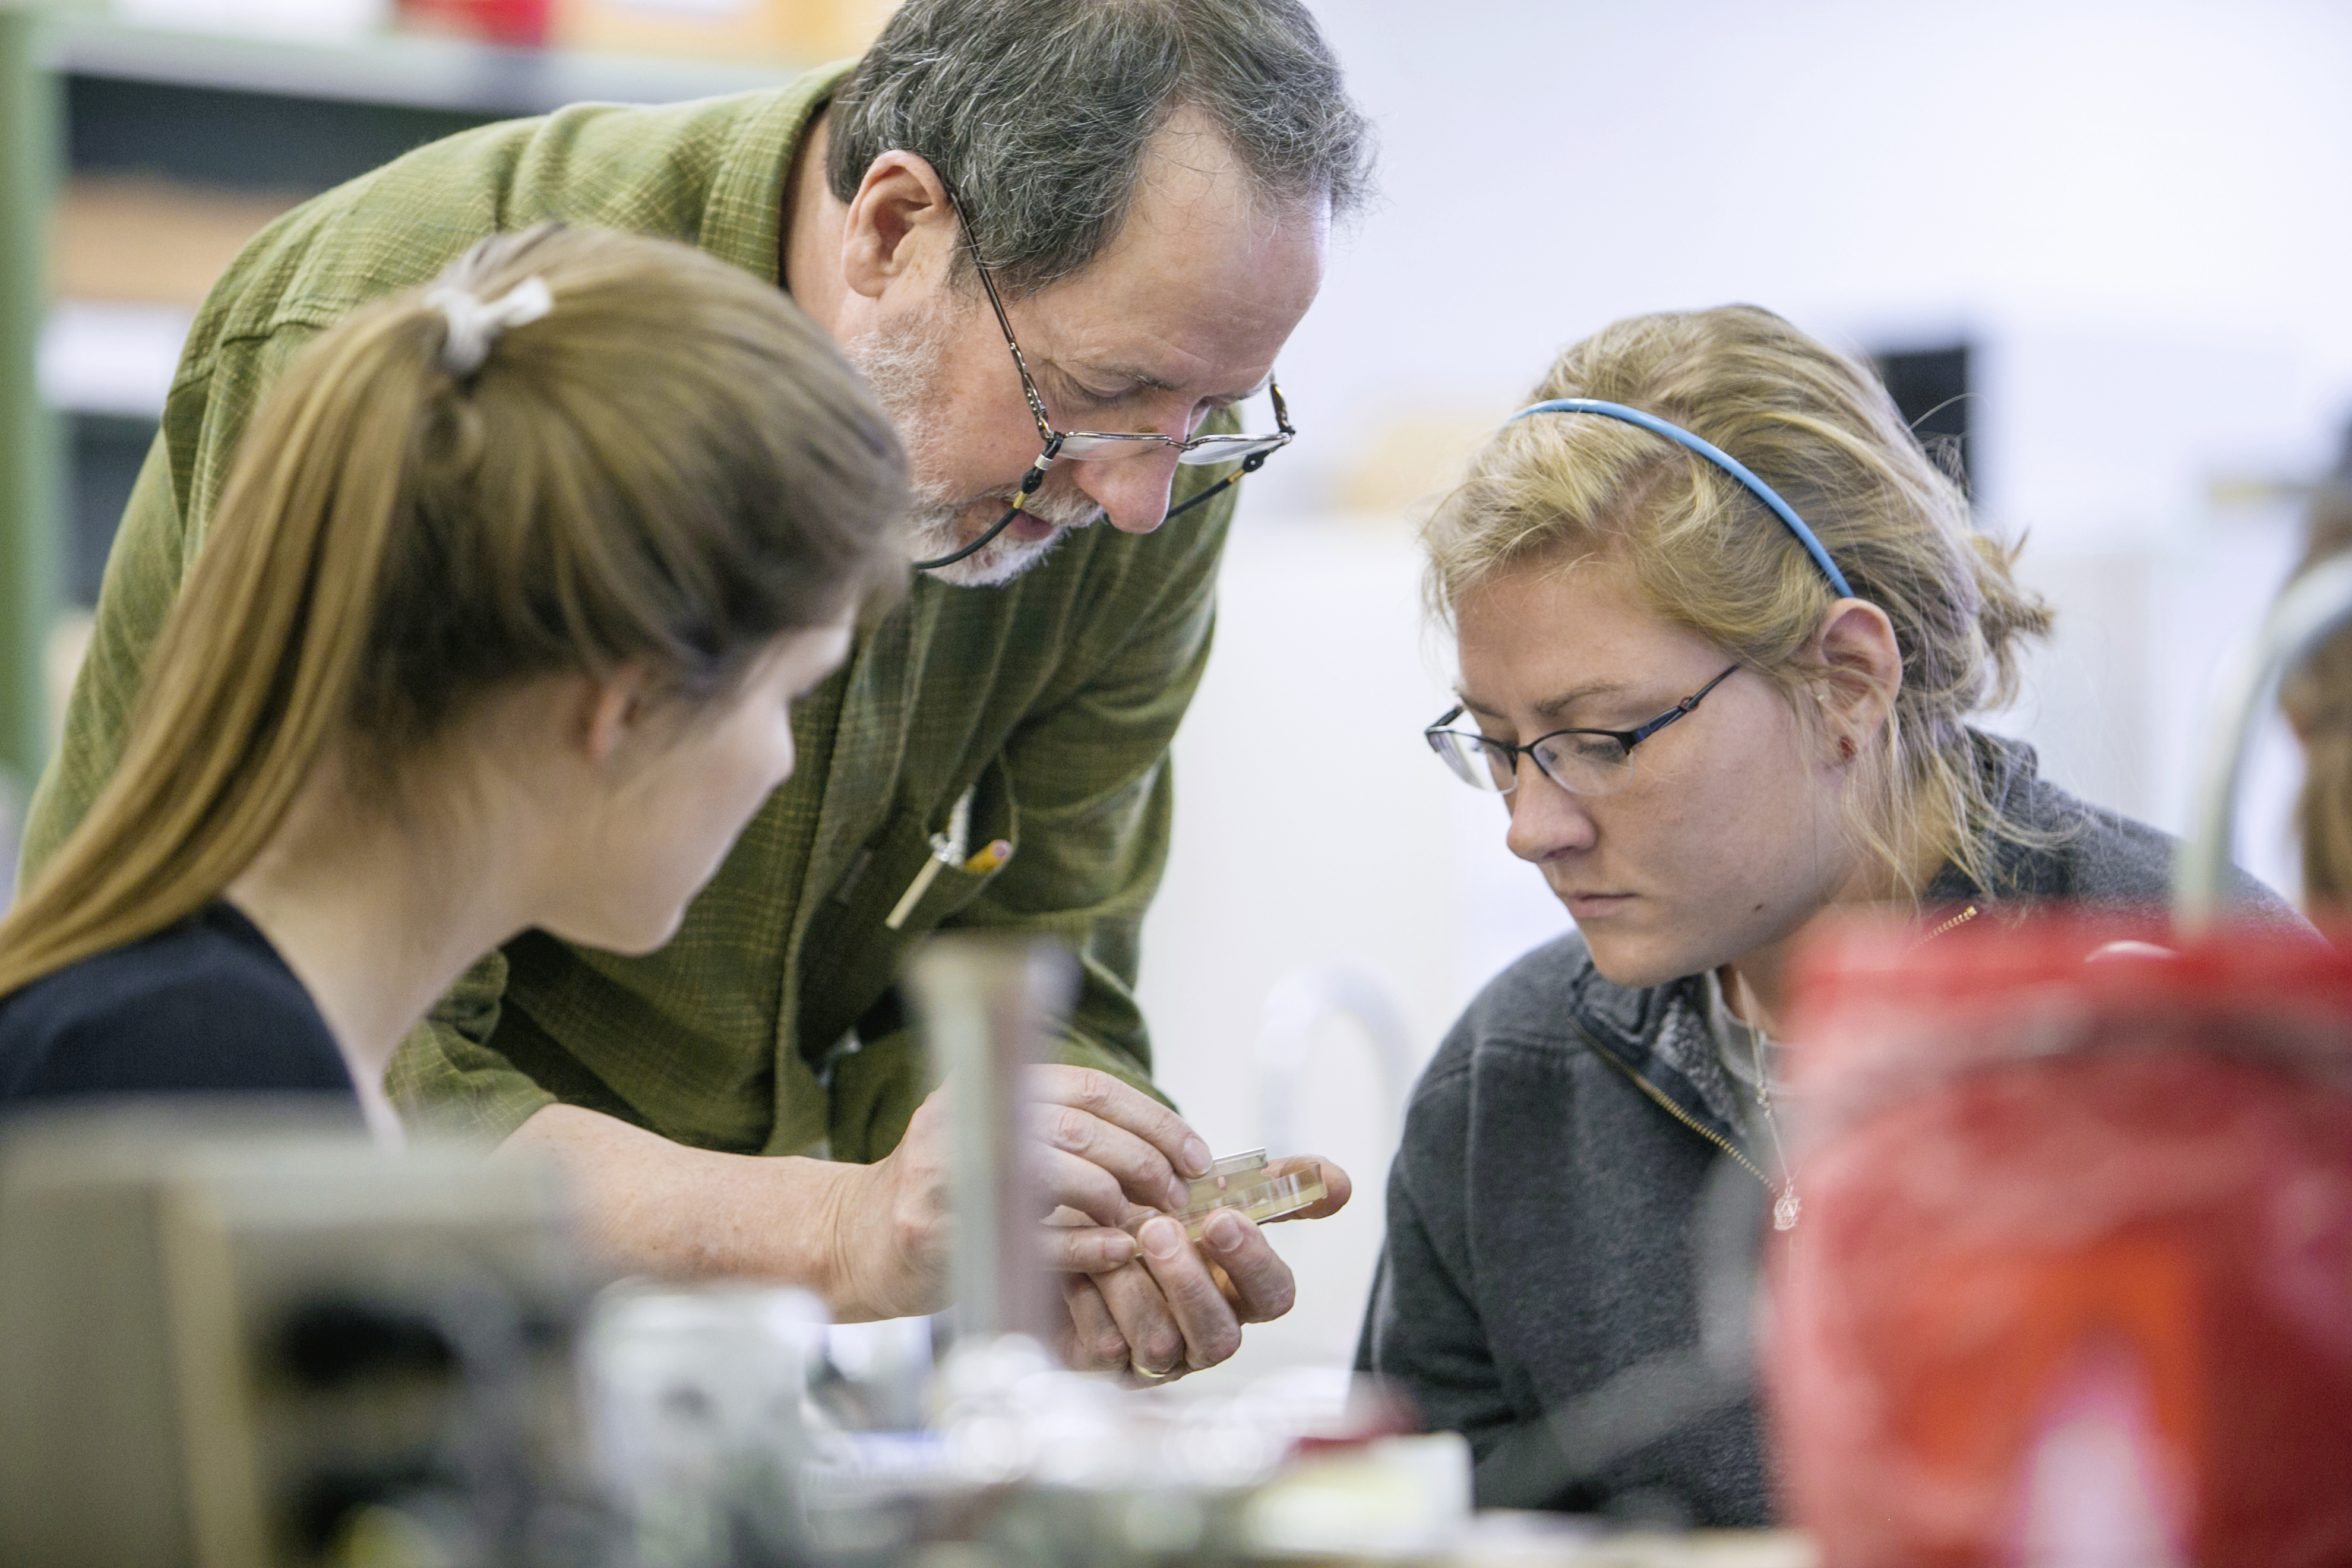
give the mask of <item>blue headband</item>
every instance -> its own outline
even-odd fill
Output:
[[[1616,403],[1585,398],[1564,398],[1538,403],[1513,415],[1507,425],[1538,413],[1587,413],[1613,418],[1644,428],[1676,443],[1716,465],[1749,490],[1781,520],[1820,568],[1840,597],[1856,597],[1847,581],[1811,530],[1778,493],[1738,460],[1696,434],[1642,410]]]

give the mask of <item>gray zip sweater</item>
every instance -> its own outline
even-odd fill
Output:
[[[1703,975],[1636,991],[1603,980],[1573,932],[1526,955],[1488,984],[1456,1024],[1415,1088],[1388,1189],[1387,1237],[1360,1344],[1358,1368],[1390,1378],[1416,1402],[1429,1427],[1463,1431],[1474,1447],[1480,1506],[1634,1510],[1721,1527],[1770,1522],[1770,1487],[1752,1399],[1738,1385],[1721,1397],[1682,1400],[1693,1413],[1645,1441],[1633,1410],[1609,1442],[1563,1440],[1557,1420],[1631,1366],[1696,1349],[1700,1331],[1695,1218],[1714,1168],[1733,1148],[1769,1169],[1748,1146],[1739,1100],[1708,1024]],[[2176,841],[2153,828],[2082,803],[2039,777],[2030,747],[1979,736],[2008,813],[2055,844],[2000,847],[1990,894],[1949,865],[1928,890],[1929,906],[2007,907],[2052,900],[2158,908],[2168,900]],[[2309,931],[2275,894],[2242,876],[2233,894],[2243,913],[2286,929]]]

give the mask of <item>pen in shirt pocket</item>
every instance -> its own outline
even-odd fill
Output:
[[[885,921],[886,930],[898,931],[935,880],[943,867],[964,865],[974,793],[968,788],[951,808],[946,831],[929,836],[930,853]]]
[[[946,835],[935,835],[931,840],[933,854],[920,868],[885,922],[887,930],[899,930],[934,880],[942,867],[958,863],[953,844]],[[986,875],[999,868],[1011,858],[1013,847],[1009,840],[996,840],[961,862],[961,868],[968,874]]]

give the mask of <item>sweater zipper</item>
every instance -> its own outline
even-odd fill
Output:
[[[1587,1044],[1676,1121],[1729,1155],[1770,1192],[1774,1185],[1759,1165],[1730,1142],[1696,1119],[1614,1053],[1587,1036]],[[1924,945],[1976,918],[1980,910],[1972,902],[1920,938],[1918,945]]]
[[[1970,903],[1932,930],[1921,936],[1914,945],[1915,951],[1916,947],[1923,946],[1977,917],[1979,912],[1978,906]]]
[[[1591,1041],[1588,1035],[1587,1041],[1598,1054],[1627,1077],[1652,1100],[1678,1121],[1726,1152],[1770,1191],[1774,1185],[1759,1166],[1734,1144],[1690,1115],[1638,1072],[1610,1050]]]

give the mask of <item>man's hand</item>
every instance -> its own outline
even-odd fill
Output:
[[[1074,1272],[1064,1276],[1063,1296],[1070,1319],[1061,1349],[1066,1363],[1077,1370],[1119,1371],[1131,1385],[1144,1385],[1218,1364],[1238,1350],[1244,1324],[1279,1319],[1295,1302],[1295,1279],[1257,1226],[1232,1209],[1210,1215],[1198,1247],[1188,1239],[1181,1224],[1164,1215],[1146,1219],[1136,1230],[1142,1256],[1115,1269]],[[1328,1190],[1326,1199],[1284,1219],[1320,1218],[1338,1212],[1352,1195],[1348,1173],[1328,1161],[1301,1157],[1270,1162],[1270,1176],[1319,1163]]]
[[[1040,1261],[1057,1273],[1108,1274],[1138,1258],[1138,1242],[1118,1226],[1133,1209],[1181,1207],[1191,1178],[1207,1173],[1213,1161],[1206,1144],[1171,1110],[1109,1075],[1089,1068],[1049,1065],[1031,1069],[1028,1081],[1031,1169],[1039,1184],[1040,1218],[1059,1214],[1066,1223],[1041,1225]],[[947,1303],[953,1215],[950,1186],[952,1152],[943,1090],[923,1101],[896,1151],[872,1166],[850,1168],[825,1221],[831,1237],[828,1297],[842,1318],[900,1316],[937,1310]]]
[[[586,1238],[623,1270],[670,1278],[757,1276],[816,1289],[843,1321],[931,1312],[947,1304],[952,1217],[946,1102],[936,1093],[919,1107],[897,1151],[873,1166],[729,1154],[688,1148],[597,1112],[558,1104],[538,1112],[508,1142],[554,1156],[572,1179]],[[1238,1348],[1241,1325],[1282,1316],[1295,1298],[1292,1276],[1255,1226],[1231,1213],[1213,1217],[1199,1248],[1165,1215],[1139,1226],[1136,1237],[1117,1226],[1139,1210],[1181,1208],[1190,1177],[1208,1171],[1210,1151],[1171,1110],[1106,1074],[1066,1066],[1034,1069],[1031,1129],[1052,1222],[1044,1225],[1040,1260],[1061,1278],[1068,1314],[1061,1346],[1069,1365],[1164,1374],[1214,1365]],[[1350,1197],[1349,1176],[1330,1162],[1275,1161],[1275,1174],[1319,1162],[1329,1195],[1290,1219],[1335,1214]]]

